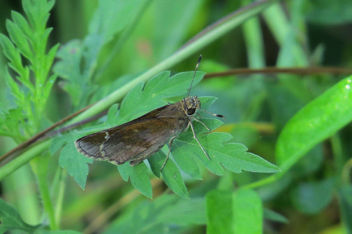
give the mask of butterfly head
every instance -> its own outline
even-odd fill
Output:
[[[190,97],[190,96],[185,98],[181,101],[182,105],[182,108],[185,113],[189,116],[191,116],[195,114],[197,110],[201,108],[201,103],[198,97],[196,96]]]

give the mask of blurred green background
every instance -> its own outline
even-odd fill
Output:
[[[199,70],[209,73],[239,68],[331,66],[349,68],[352,64],[352,2],[348,0],[292,0],[283,1],[254,18],[242,24],[169,69],[173,74],[184,71],[193,71],[200,53],[203,57]],[[222,178],[203,170],[203,181],[184,178],[192,200],[187,201],[170,194],[161,180],[153,177],[153,200],[144,197],[128,183],[123,181],[114,165],[104,162],[95,162],[90,167],[86,189],[82,190],[70,176],[66,177],[60,228],[99,233],[115,233],[129,230],[130,220],[140,221],[144,228],[135,228],[141,233],[205,233],[207,220],[203,211],[205,194],[214,189],[232,190],[268,176],[249,172],[238,174],[227,172]],[[351,136],[352,126],[348,124],[331,137],[316,145],[281,178],[270,184],[256,189],[265,208],[264,215],[263,233],[352,233],[352,216],[351,187],[341,189],[343,184],[351,185],[351,155],[352,151]],[[117,86],[119,78],[129,75],[134,77],[168,58],[190,39],[211,24],[243,6],[248,5],[252,1],[198,0],[159,0],[149,1],[135,0],[135,6],[139,17],[132,32],[119,52],[112,57],[111,64],[104,63],[123,33],[116,34],[100,51],[96,66],[101,69],[93,82],[101,89],[92,98],[74,106],[70,97],[63,89],[66,80],[59,77],[53,89],[45,110],[46,119],[42,127],[47,127],[82,107],[107,95]],[[227,118],[221,130],[232,134],[234,142],[242,143],[252,152],[275,164],[275,149],[278,136],[288,121],[302,108],[348,75],[320,74],[303,75],[273,74],[257,74],[253,75],[237,75],[205,79],[191,91],[192,95],[219,97],[210,111],[222,114]],[[49,48],[58,43],[62,46],[75,39],[83,40],[88,33],[89,24],[99,4],[97,0],[57,0],[51,14],[47,26],[53,28],[48,44]],[[17,209],[24,221],[34,225],[41,219],[42,209],[35,180],[32,174],[30,165],[25,165],[0,182],[0,196]],[[13,0],[1,0],[0,5],[0,32],[7,35],[5,23],[11,16],[11,10],[23,13],[21,1]],[[0,100],[3,109],[14,108],[15,104],[4,80],[4,68],[7,62],[4,54],[0,52]],[[4,154],[16,145],[10,138],[1,137],[0,142],[0,155]],[[48,180],[52,182],[57,166],[58,154],[50,158]],[[193,200],[201,210],[187,221],[187,207]],[[177,212],[183,215],[176,224],[172,224]],[[169,215],[171,220],[158,218]],[[54,190],[51,196],[58,196]],[[138,215],[132,212],[140,209]]]

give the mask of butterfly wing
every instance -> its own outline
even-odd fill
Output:
[[[131,124],[125,124],[83,137],[79,139],[75,142],[77,149],[85,156],[99,160],[105,160],[119,165],[131,160],[131,165],[135,165],[157,152],[174,136],[178,135],[181,132],[175,129],[174,120],[173,118],[155,118],[153,119],[143,119],[139,121],[135,121]]]
[[[175,130],[170,118],[166,119],[162,119],[150,119],[133,124],[120,129],[112,135],[102,144],[100,149],[101,155],[104,159],[115,164],[122,164],[130,160],[131,165],[135,165],[157,152],[174,136],[179,133]]]
[[[122,129],[128,126],[133,125],[146,120],[155,118],[155,116],[168,106],[163,106],[148,113],[138,118],[131,121],[118,126],[97,132],[83,137],[75,141],[75,145],[78,151],[82,154],[90,158],[96,159],[99,160],[105,160],[103,156],[101,154],[101,145],[112,135]]]
[[[84,155],[99,160],[106,160],[117,165],[130,161],[130,165],[135,165],[157,152],[172,138],[180,134],[183,130],[187,128],[189,122],[187,116],[182,112],[180,112],[179,103],[175,103],[161,107],[125,124],[88,135],[79,139],[75,142],[76,148]]]

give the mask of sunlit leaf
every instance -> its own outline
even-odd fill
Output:
[[[351,91],[352,77],[348,77],[341,81],[301,109],[286,125],[279,137],[276,148],[276,156],[281,169],[286,170],[289,168],[314,146],[320,142],[333,134],[352,120],[352,93]]]

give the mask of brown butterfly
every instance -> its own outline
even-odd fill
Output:
[[[169,104],[154,110],[136,119],[118,126],[97,132],[83,137],[75,141],[75,145],[78,151],[84,155],[91,158],[108,161],[114,164],[120,165],[129,161],[132,166],[137,165],[157,152],[169,141],[169,151],[166,159],[160,170],[162,171],[169,157],[170,152],[173,140],[180,134],[191,127],[194,138],[197,142],[206,156],[210,161],[210,158],[204,149],[196,136],[192,122],[194,120],[201,123],[209,130],[211,130],[194,116],[201,107],[201,103],[197,96],[190,97],[188,93],[189,96],[176,103]],[[191,86],[201,59],[200,55],[192,81]],[[224,117],[220,115],[209,113],[218,117]]]

